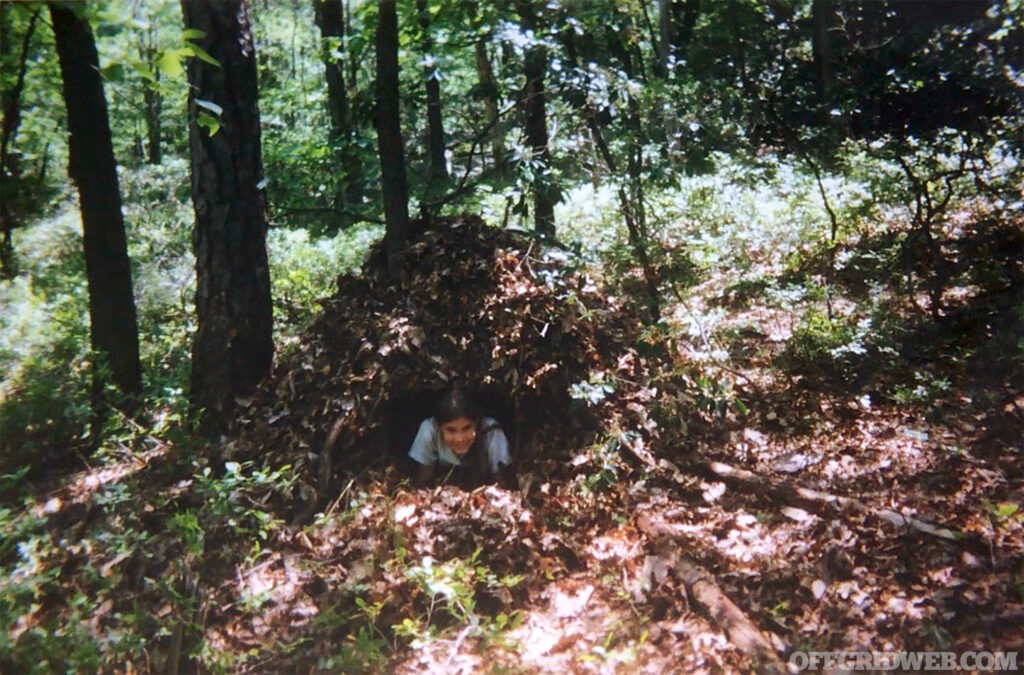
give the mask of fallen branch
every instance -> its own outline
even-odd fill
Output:
[[[801,506],[819,513],[830,505],[839,509],[876,516],[897,526],[943,539],[950,542],[967,543],[977,536],[934,525],[925,521],[905,515],[889,509],[877,509],[852,498],[835,495],[775,479],[770,479],[760,475],[719,462],[712,461],[697,465],[701,472],[730,483],[765,493],[783,501]],[[987,544],[979,539],[977,542],[987,548]]]
[[[746,615],[719,587],[711,574],[693,559],[681,552],[681,537],[668,525],[649,513],[642,513],[637,518],[637,527],[657,544],[659,552],[668,562],[677,579],[683,584],[691,604],[698,607],[723,630],[730,641],[740,652],[755,664],[757,672],[769,675],[778,675],[789,672],[776,653],[771,643]]]

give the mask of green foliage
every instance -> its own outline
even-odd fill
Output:
[[[468,559],[455,558],[439,564],[429,557],[423,558],[420,563],[407,566],[404,571],[406,578],[422,591],[428,604],[424,617],[405,617],[401,624],[393,626],[396,636],[407,639],[414,649],[439,639],[441,632],[434,614],[436,608],[456,622],[456,628],[466,629],[468,637],[488,637],[515,626],[520,619],[519,613],[500,613],[492,617],[480,612],[477,599],[479,593],[515,587],[523,578],[517,575],[499,576],[479,560],[481,549],[476,549]],[[396,560],[399,565],[404,565],[404,552],[400,549]]]
[[[5,308],[0,317],[0,391],[0,465],[7,472],[29,462],[45,463],[82,449],[90,414],[89,377],[91,366],[88,338],[87,313],[82,311],[86,301],[83,264],[75,248],[81,237],[75,233],[72,212],[65,211],[46,228],[17,232],[16,242],[22,254],[22,276],[0,282],[0,302]]]
[[[497,3],[430,3],[431,54],[410,2],[401,7],[401,86],[413,210],[444,194],[427,180],[423,65],[430,62],[441,81],[444,124],[456,181],[467,181],[441,212],[478,211],[492,224],[529,228],[533,189],[560,191],[556,217],[565,270],[584,269],[615,305],[644,297],[637,250],[649,255],[666,310],[662,323],[643,327],[637,356],[668,363],[650,380],[649,416],[658,426],[611,432],[578,454],[574,483],[591,500],[614,491],[633,466],[624,457],[653,428],[682,438],[695,415],[705,426],[748,413],[737,380],[749,364],[865,392],[858,400],[940,411],[961,384],[955,369],[1017,372],[1024,356],[1020,307],[995,315],[1021,284],[1019,86],[1011,63],[1020,40],[1017,0],[922,16],[927,3],[845,6],[843,30],[831,30],[830,81],[824,81],[813,33],[816,7],[836,29],[837,3],[700,3],[691,33],[661,63],[637,3],[551,3],[538,7],[539,26],[529,31]],[[179,4],[118,1],[84,7],[96,32],[120,172],[143,351],[146,396],[136,420],[93,404],[92,376],[105,367],[90,351],[86,286],[78,215],[67,185],[63,105],[51,34],[42,23],[29,46],[21,125],[3,190],[16,225],[17,274],[0,282],[0,619],[0,670],[15,672],[142,670],[151,645],[166,640],[177,621],[185,626],[201,669],[259,668],[259,650],[226,655],[203,643],[195,616],[215,541],[246,541],[239,558],[258,559],[281,524],[268,506],[267,495],[291,495],[298,479],[292,470],[239,462],[211,465],[188,423],[188,397],[194,288],[184,66],[191,57],[211,63],[196,32],[182,31]],[[349,34],[328,45],[344,63],[353,127],[350,139],[331,138],[319,39],[308,2],[252,2],[256,36],[276,339],[281,355],[315,315],[339,273],[354,271],[382,228],[368,223],[379,218],[373,51],[376,3],[352,6]],[[336,651],[320,659],[321,670],[379,671],[397,649],[461,636],[498,641],[523,618],[516,610],[486,611],[484,597],[514,588],[520,580],[471,557],[411,561],[399,546],[384,567],[408,597],[377,596],[367,580],[355,583],[314,619],[316,626],[347,630]],[[167,443],[185,496],[152,489],[127,476],[104,483],[83,498],[103,516],[65,528],[59,513],[25,497],[39,473],[88,462],[112,466]],[[537,159],[526,145],[519,97],[527,49],[544,45],[551,161]],[[509,176],[494,173],[473,44],[482,37],[496,74]],[[621,379],[605,371],[571,388],[576,404],[597,410],[618,404]],[[135,591],[172,609],[163,624],[123,599],[127,560],[147,570]],[[920,287],[952,291],[935,317],[908,319],[900,303]],[[617,626],[584,659],[629,665],[636,654]],[[7,44],[19,46],[35,4],[5,3]],[[1021,520],[1019,503],[985,502],[993,528],[1007,531]],[[153,104],[165,155],[158,165],[143,164]],[[645,213],[647,231],[638,247],[624,225],[620,189],[634,213]],[[356,159],[359,197],[341,207],[345,152]],[[260,614],[269,595],[246,592],[232,601],[238,612]],[[17,68],[17,49],[3,51],[0,88],[9,93]],[[771,333],[772,354],[743,352],[745,335]],[[199,121],[213,137],[220,126],[217,102],[202,102]],[[1002,393],[966,390],[976,405],[1003,409]],[[591,110],[617,170],[608,167],[583,109]],[[575,37],[577,67],[570,67],[568,31]],[[607,308],[579,307],[582,321]],[[364,493],[339,518],[354,518]],[[738,322],[722,306],[751,312]],[[783,621],[782,605],[766,610]]]
[[[1016,522],[1024,522],[1024,512],[1022,512],[1020,504],[1012,502],[1002,502],[994,503],[984,498],[983,503],[988,510],[989,518],[993,525],[997,530],[1011,525]]]
[[[349,635],[337,653],[319,658],[317,665],[320,670],[350,673],[364,673],[377,672],[381,664],[386,658],[385,649],[387,642],[376,634],[370,627],[364,625],[359,627],[355,635]]]
[[[583,463],[587,468],[583,476],[582,488],[586,494],[597,494],[608,490],[618,482],[620,475],[626,468],[621,455],[625,445],[637,442],[639,435],[631,430],[620,434],[613,435],[601,442],[596,443],[586,452],[573,461]]]
[[[287,492],[297,479],[289,465],[278,469],[254,468],[251,462],[238,463],[229,461],[224,464],[225,473],[220,476],[215,475],[209,465],[195,476],[195,490],[205,501],[204,520],[198,522],[204,530],[226,527],[236,534],[252,534],[265,541],[269,534],[282,524],[260,507],[252,492],[260,489]]]
[[[897,385],[892,392],[892,399],[897,403],[902,405],[913,404],[930,404],[938,398],[947,394],[951,387],[950,379],[937,376],[927,371],[915,370],[913,374],[914,384]]]
[[[570,390],[570,396],[575,400],[583,402],[590,406],[595,406],[615,392],[615,386],[613,382],[603,381],[596,381],[592,380],[588,382],[580,382],[573,384]]]
[[[374,226],[350,227],[332,236],[314,238],[306,230],[275,228],[268,233],[268,250],[275,307],[276,328],[279,338],[297,335],[307,324],[319,308],[318,301],[334,292],[334,282],[339,274],[356,271],[369,247],[381,236],[381,228]]]
[[[806,368],[827,367],[842,372],[844,367],[851,365],[845,358],[849,355],[860,355],[866,352],[863,340],[865,326],[852,325],[846,320],[831,320],[820,310],[812,309],[803,316],[795,329],[787,347],[792,355]]]

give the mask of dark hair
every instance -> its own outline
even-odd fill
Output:
[[[436,404],[435,413],[435,420],[440,424],[445,424],[456,419],[464,417],[469,419],[475,423],[479,423],[480,417],[478,407],[472,397],[463,390],[454,386],[443,393]]]

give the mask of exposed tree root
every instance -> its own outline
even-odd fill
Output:
[[[636,520],[638,528],[655,542],[660,555],[665,558],[676,577],[684,585],[689,601],[701,610],[723,630],[732,644],[756,665],[757,672],[772,675],[787,673],[787,669],[776,653],[769,640],[746,615],[719,587],[711,574],[693,559],[681,551],[687,542],[668,525],[650,513],[640,513]]]
[[[760,491],[782,501],[800,506],[820,514],[830,507],[874,516],[890,522],[894,525],[951,542],[976,546],[988,550],[990,544],[976,535],[938,526],[888,509],[877,509],[855,499],[823,492],[773,478],[769,478],[719,462],[712,461],[699,464],[698,468],[702,473],[747,489]]]

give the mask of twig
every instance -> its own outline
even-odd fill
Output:
[[[979,536],[960,532],[911,517],[890,509],[876,509],[856,499],[832,494],[775,479],[770,480],[763,476],[719,462],[706,462],[698,466],[698,468],[720,479],[753,488],[782,500],[803,505],[819,512],[827,506],[832,505],[842,509],[876,516],[894,525],[904,527],[908,530],[932,536],[954,543],[968,544],[973,543],[985,546],[991,543]]]
[[[693,559],[680,552],[686,544],[685,538],[673,531],[671,527],[652,514],[645,512],[636,517],[637,528],[658,544],[659,552],[668,562],[675,576],[684,585],[687,597],[724,631],[731,643],[755,664],[756,672],[771,675],[781,675],[789,672],[779,658],[767,637],[760,631],[740,608],[722,591],[711,574]]]
[[[338,506],[341,501],[346,495],[354,484],[354,478],[352,478],[340,493],[336,500],[332,503],[324,513],[325,516],[330,516]]]
[[[450,665],[465,638],[472,629],[477,627],[471,624],[465,627],[460,633],[455,642],[444,665],[445,670]]]

